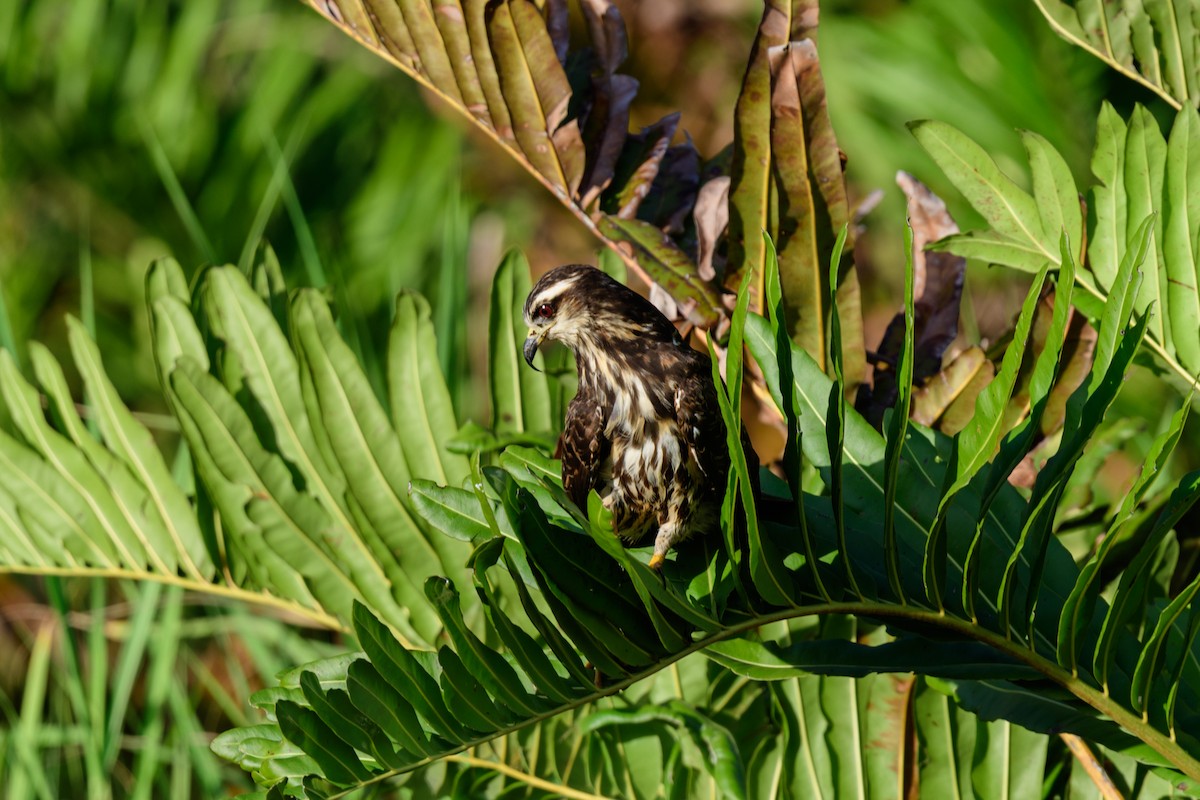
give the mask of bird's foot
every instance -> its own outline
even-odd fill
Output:
[[[684,537],[680,536],[681,530],[677,522],[670,520],[661,523],[654,542],[654,552],[649,563],[652,570],[660,571],[666,559],[667,554],[678,540]]]

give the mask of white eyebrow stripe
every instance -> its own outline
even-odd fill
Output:
[[[576,276],[555,283],[545,289],[538,295],[533,300],[530,305],[531,308],[535,308],[539,305],[549,302],[557,298],[565,292],[580,279]]]

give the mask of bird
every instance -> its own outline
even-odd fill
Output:
[[[717,531],[730,465],[726,428],[717,399],[709,356],[689,346],[671,323],[652,303],[597,268],[573,263],[550,270],[537,281],[524,303],[523,318],[529,330],[522,352],[530,368],[539,349],[547,340],[560,342],[574,352],[579,381],[577,393],[569,404],[559,445],[563,490],[576,505],[585,509],[590,491],[596,490],[613,519],[614,530],[628,547],[654,532],[654,549],[648,566],[661,571],[670,550],[690,537]]]

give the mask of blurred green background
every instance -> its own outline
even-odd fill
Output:
[[[131,405],[149,414],[161,411],[142,303],[142,278],[151,259],[172,255],[190,272],[207,263],[249,264],[264,240],[274,247],[291,284],[324,287],[337,303],[344,332],[376,376],[393,297],[400,288],[417,289],[432,299],[442,361],[462,419],[486,420],[482,368],[487,286],[505,247],[521,246],[537,269],[594,257],[595,243],[551,197],[451,111],[429,103],[406,77],[362,50],[296,1],[272,0],[8,0],[0,3],[0,343],[23,357],[30,338],[65,352],[65,313],[77,314],[95,331],[111,375]],[[185,599],[160,589],[0,578],[0,786],[27,788],[38,797],[131,796],[215,796],[249,788],[245,774],[218,763],[206,750],[208,736],[250,717],[241,700],[268,675],[337,647],[280,622]],[[994,0],[833,0],[824,4],[819,43],[832,113],[855,198],[883,189],[860,249],[869,347],[895,311],[902,275],[903,200],[893,181],[897,168],[912,172],[944,196],[964,229],[977,220],[903,128],[909,119],[939,118],[959,127],[990,151],[1013,178],[1025,181],[1025,158],[1014,128],[1041,132],[1064,154],[1081,186],[1086,186],[1095,115],[1104,96],[1125,112],[1135,100],[1153,100],[1054,36],[1032,4]],[[659,0],[621,3],[630,32],[632,54],[625,70],[643,82],[632,123],[643,126],[675,108],[703,156],[713,155],[732,138],[732,110],[761,8],[754,0]],[[972,265],[968,278],[971,317],[987,337],[1009,325],[1021,283],[1015,275]],[[92,786],[99,768],[71,765],[98,748],[108,785]],[[1126,401],[1125,414],[1159,418],[1151,399]],[[167,447],[175,446],[169,422],[149,416]],[[145,685],[156,668],[162,675],[157,693]]]

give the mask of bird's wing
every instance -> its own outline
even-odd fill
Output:
[[[600,483],[604,464],[611,450],[611,443],[605,435],[604,429],[611,409],[591,395],[581,390],[570,403],[559,445],[564,489],[573,502],[586,512],[588,493]]]
[[[682,381],[676,389],[674,401],[676,421],[691,454],[710,488],[723,492],[730,464],[730,459],[725,427],[711,379],[697,369]]]

